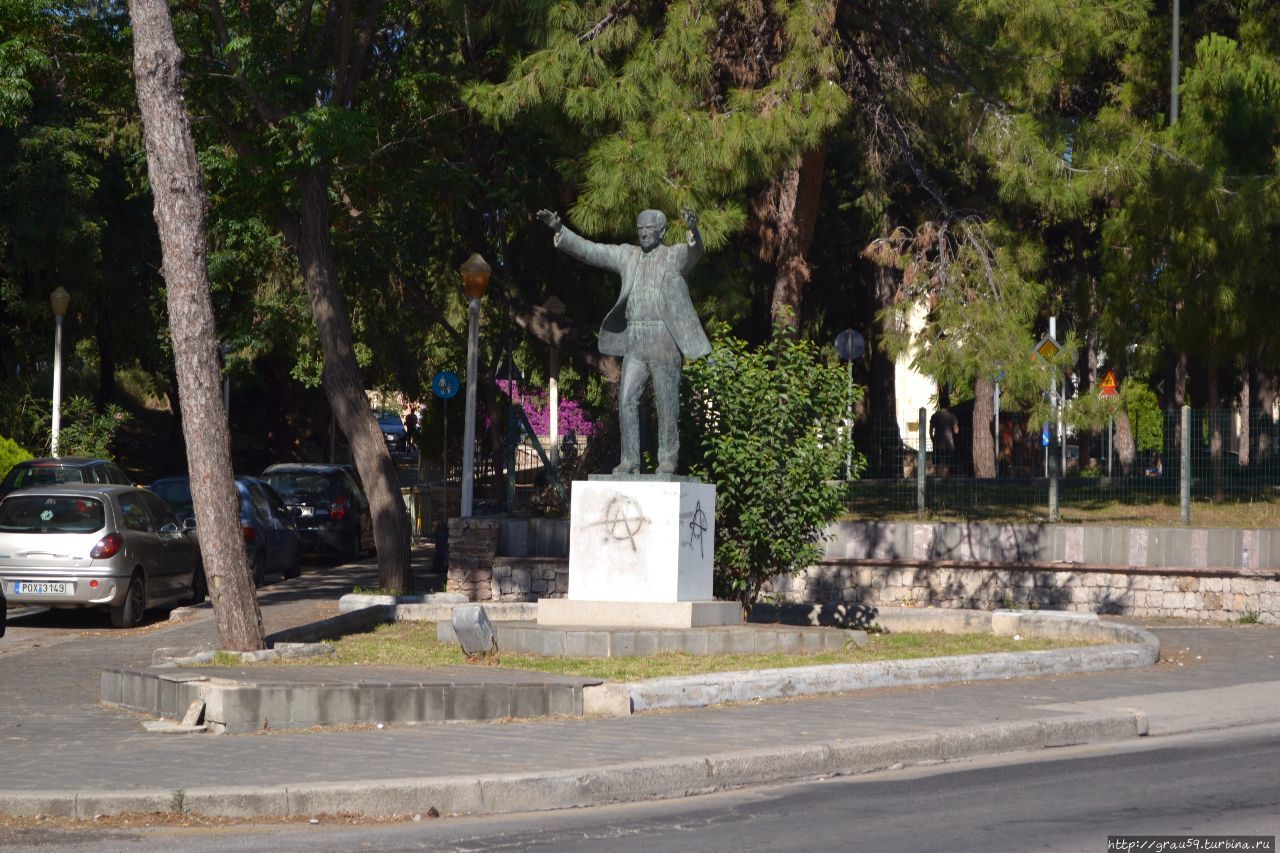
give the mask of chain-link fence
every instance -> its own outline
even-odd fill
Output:
[[[970,413],[928,412],[906,423],[889,421],[855,430],[854,445],[868,462],[863,477],[849,484],[849,512],[860,518],[924,518],[933,520],[1062,521],[1125,525],[1280,526],[1280,424],[1268,411],[1186,410],[1162,413],[1162,422],[1148,422],[1136,437],[1128,424],[1110,424],[1096,431],[1059,429],[1053,424],[1028,424],[1024,417],[1004,412],[975,443]]]

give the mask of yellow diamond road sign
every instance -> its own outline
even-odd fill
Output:
[[[1052,337],[1046,336],[1035,348],[1035,352],[1046,359],[1050,359],[1060,351],[1061,347]]]

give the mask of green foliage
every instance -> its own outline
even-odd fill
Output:
[[[843,511],[841,485],[831,481],[840,474],[848,446],[840,440],[843,419],[850,406],[862,397],[862,389],[855,388],[850,399],[844,367],[824,360],[815,344],[778,335],[755,351],[720,328],[713,337],[712,355],[686,365],[689,420],[696,432],[682,443],[695,457],[689,470],[717,485],[715,578],[719,596],[738,598],[748,611],[760,597],[762,585],[775,575],[797,573],[820,559],[823,528]],[[855,456],[855,476],[865,463]]]
[[[1242,357],[1265,350],[1270,336],[1270,309],[1276,298],[1274,269],[1275,241],[1280,228],[1280,67],[1272,49],[1260,53],[1221,34],[1211,33],[1196,41],[1195,58],[1185,69],[1179,122],[1158,134],[1103,228],[1110,251],[1105,255],[1109,310],[1104,319],[1117,343],[1136,343],[1141,369],[1158,371],[1169,350],[1187,355],[1211,371],[1231,366]]]
[[[1156,451],[1163,449],[1165,415],[1160,409],[1156,395],[1144,382],[1126,378],[1122,383],[1120,397],[1129,418],[1136,447],[1138,451]]]
[[[1032,411],[1032,421],[1048,410],[1045,398],[1055,371],[1060,376],[1075,354],[1075,342],[1069,339],[1051,361],[1032,354],[1038,340],[1032,329],[1046,288],[1035,277],[1039,263],[1035,252],[998,224],[966,220],[943,225],[928,222],[914,233],[899,230],[872,243],[864,253],[876,263],[903,271],[897,302],[881,312],[887,350],[895,357],[912,352],[912,366],[942,385],[960,389],[959,399],[970,397],[977,378],[994,381],[1001,373],[1002,408],[1018,407]]]
[[[49,59],[40,48],[37,35],[41,4],[33,0],[5,0],[0,6],[0,127],[16,123],[32,106],[33,73],[44,70],[49,64]]]
[[[32,458],[34,456],[8,437],[0,436],[0,478],[6,476],[10,469],[19,462]]]
[[[671,211],[690,206],[699,212],[701,230],[709,250],[719,248],[747,223],[747,197],[754,184],[790,164],[797,154],[814,148],[845,118],[852,100],[839,84],[841,56],[830,10],[825,4],[761,4],[722,0],[690,0],[635,6],[593,1],[579,4],[533,4],[522,21],[533,44],[521,46],[523,55],[512,62],[506,82],[477,84],[466,90],[466,103],[501,129],[522,118],[563,126],[566,122],[581,132],[564,167],[580,192],[570,214],[575,226],[588,234],[627,233],[639,209],[650,207]],[[735,43],[742,54],[724,48]]]
[[[111,459],[113,443],[119,430],[130,420],[131,416],[117,405],[108,404],[104,412],[98,412],[90,399],[76,396],[64,402],[59,438],[59,454],[65,456],[79,456]]]

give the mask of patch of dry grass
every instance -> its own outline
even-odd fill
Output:
[[[745,654],[702,656],[670,652],[643,657],[593,658],[566,658],[499,652],[499,666],[546,673],[580,676],[618,682],[703,673],[866,662],[1000,652],[1041,650],[1085,645],[1079,641],[1059,642],[1035,638],[1016,639],[988,634],[894,633],[870,635],[864,647],[849,643],[841,650],[802,654]],[[466,661],[457,644],[438,642],[434,623],[400,622],[379,625],[372,631],[332,640],[337,652],[331,657],[283,660],[272,665],[313,664],[430,667],[464,665]]]

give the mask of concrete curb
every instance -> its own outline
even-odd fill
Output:
[[[1021,635],[1118,643],[1111,645],[1031,652],[1016,652],[738,672],[715,673],[584,687],[584,713],[623,716],[635,711],[702,706],[755,700],[841,693],[892,686],[916,686],[969,681],[994,680],[1152,666],[1159,660],[1159,641],[1152,633],[1130,625],[1103,621],[1093,614],[1050,612],[943,610],[896,609],[883,611],[876,621],[892,630],[935,631],[950,633],[986,631],[1005,636]]]
[[[423,814],[433,808],[446,815],[478,815],[539,811],[665,799],[745,787],[868,773],[907,765],[939,763],[1002,753],[1123,740],[1147,735],[1147,718],[1140,711],[1125,711],[948,729],[923,734],[838,741],[798,748],[789,746],[595,767],[475,776],[235,787],[192,787],[178,791],[142,790],[131,792],[91,790],[75,792],[0,792],[0,814],[15,816],[49,815],[81,819],[131,812],[170,812],[180,808],[188,813],[235,818],[292,817],[353,812],[384,817]]]

